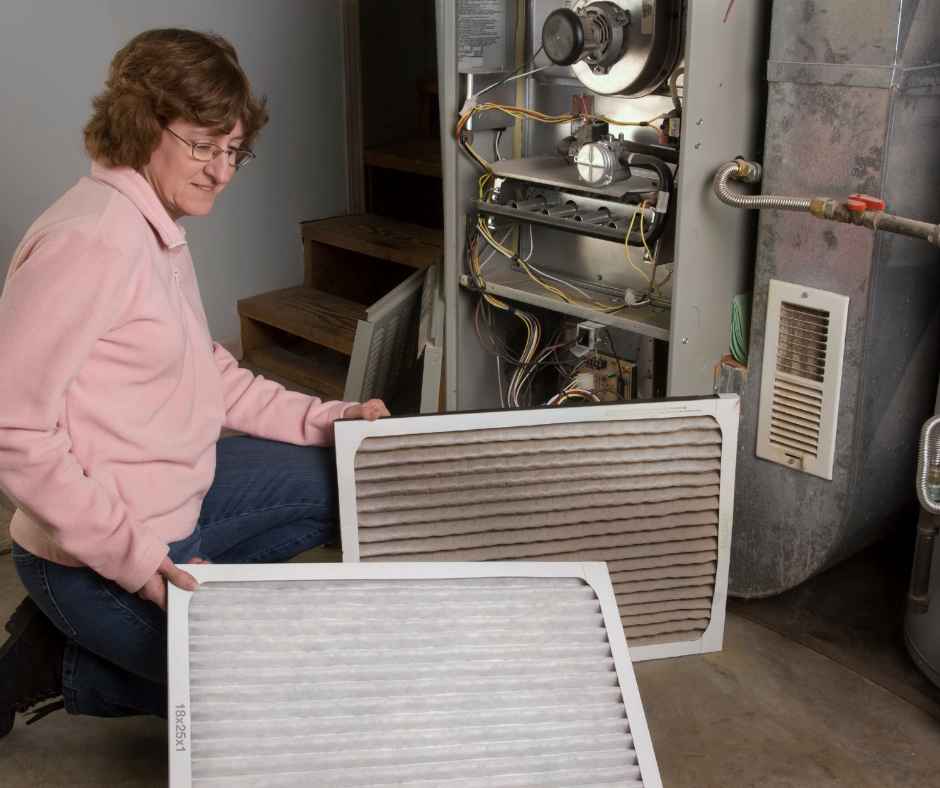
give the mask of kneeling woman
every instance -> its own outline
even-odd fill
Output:
[[[7,625],[10,636],[0,650],[0,737],[11,731],[16,714],[57,697],[70,713],[95,715],[166,714],[166,581],[193,588],[193,577],[173,565],[190,562],[281,562],[335,537],[337,512],[332,443],[332,423],[340,417],[373,419],[388,415],[383,402],[321,402],[251,374],[211,338],[180,218],[206,215],[237,172],[253,158],[252,143],[268,118],[263,101],[256,100],[232,46],[220,37],[183,30],[155,30],[140,34],[117,53],[84,135],[92,169],[31,226],[12,259],[0,307],[0,486],[18,506],[11,527],[15,567],[29,595]],[[222,426],[247,434],[219,440]]]

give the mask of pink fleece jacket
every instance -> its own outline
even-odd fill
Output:
[[[332,424],[353,403],[327,402],[296,393],[239,367],[232,355],[211,340],[184,229],[172,220],[145,179],[132,169],[92,165],[91,177],[82,178],[35,222],[14,254],[0,302],[0,485],[18,507],[11,526],[13,539],[32,553],[61,564],[87,566],[132,592],[142,587],[168,553],[168,544],[191,535],[215,470],[215,447],[222,425],[257,436],[303,445],[332,443]]]

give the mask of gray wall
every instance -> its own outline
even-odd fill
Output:
[[[256,91],[268,95],[271,118],[256,147],[259,158],[235,178],[209,218],[184,220],[212,331],[219,341],[232,342],[239,334],[235,303],[238,298],[302,282],[302,254],[297,221],[345,213],[346,193],[341,25],[338,0],[110,0],[5,0],[0,7],[0,169],[0,275],[4,276],[15,247],[33,219],[89,169],[80,132],[90,112],[90,98],[101,90],[111,56],[134,35],[148,28],[174,26],[214,31],[230,38]]]

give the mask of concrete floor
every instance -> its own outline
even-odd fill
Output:
[[[940,786],[940,693],[916,671],[900,644],[899,606],[903,599],[904,549],[892,564],[892,552],[881,549],[867,552],[788,594],[770,600],[731,602],[723,652],[711,655],[637,664],[636,671],[663,779],[668,788],[760,786],[764,788]],[[75,719],[60,712],[27,729],[21,722],[0,746],[0,784],[9,788],[41,786],[158,786],[166,783],[165,723],[143,718],[119,720]],[[0,556],[0,616],[5,620],[22,594],[8,556]]]

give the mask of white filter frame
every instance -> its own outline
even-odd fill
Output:
[[[598,599],[640,770],[646,788],[662,788],[662,782],[619,613],[606,565],[600,562],[556,562],[493,561],[452,563],[445,562],[326,564],[188,565],[184,567],[201,583],[228,582],[371,580],[442,580],[490,578],[577,578],[589,585]],[[169,787],[190,788],[192,784],[189,615],[190,602],[194,594],[168,583],[168,677]]]
[[[393,324],[402,313],[419,307],[422,287],[425,275],[421,269],[409,275],[406,279],[367,308],[366,319],[358,321],[345,385],[343,399],[349,401],[363,401],[381,394],[384,386],[390,383],[388,370],[384,378],[374,381],[377,390],[368,390],[370,363],[383,352],[401,354],[404,359],[410,351],[403,345],[390,350],[376,345],[375,336],[377,331],[387,324]]]
[[[637,401],[607,405],[593,405],[574,408],[542,408],[531,410],[507,410],[442,414],[383,419],[377,421],[343,420],[335,423],[335,442],[338,479],[340,522],[343,562],[359,562],[358,513],[355,474],[355,456],[365,438],[574,423],[578,422],[675,418],[709,416],[715,419],[722,433],[718,522],[718,554],[711,614],[708,627],[698,639],[642,645],[632,648],[633,662],[712,652],[722,650],[728,587],[740,400],[736,394],[722,394],[712,397],[659,401]]]

